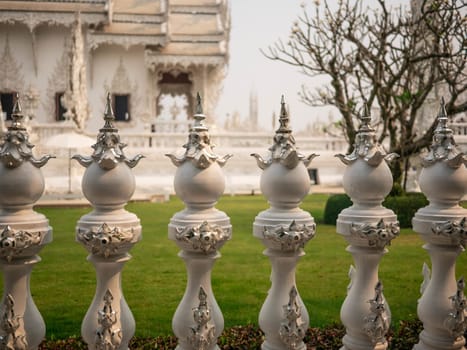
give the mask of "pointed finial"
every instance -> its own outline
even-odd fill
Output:
[[[447,114],[445,106],[445,102],[444,97],[442,97],[440,102],[440,106],[439,111],[437,116],[438,124],[436,128],[435,132],[442,132],[447,129],[447,123],[448,121]]]
[[[365,98],[364,103],[364,111],[363,115],[361,115],[359,119],[360,119],[361,123],[359,131],[363,131],[365,132],[370,131],[374,131],[371,126],[370,124],[371,122],[371,118],[370,109],[368,103],[368,102]]]
[[[198,91],[197,94],[197,98],[196,96],[197,101],[196,110],[196,114],[203,114],[202,104],[202,100],[200,95]]]
[[[113,113],[111,95],[109,91],[107,94],[106,105],[104,113],[104,119],[105,123],[103,128],[99,130],[102,131],[117,131],[117,130],[113,124],[115,120],[114,111]]]
[[[15,98],[15,103],[13,107],[12,114],[12,120],[13,120],[12,124],[10,128],[13,130],[17,130],[22,129],[20,130],[25,130],[21,123],[24,116],[22,114],[22,108],[20,102],[20,98],[19,93],[16,93]]]
[[[289,119],[285,102],[284,95],[282,95],[281,100],[281,110],[279,120],[280,125],[278,130],[276,130],[276,133],[291,133],[291,131],[289,127]]]
[[[204,121],[206,117],[203,113],[202,103],[202,99],[198,91],[197,95],[196,100],[197,98],[196,111],[194,116],[195,122],[193,128],[194,131],[206,131],[209,129],[205,126]]]

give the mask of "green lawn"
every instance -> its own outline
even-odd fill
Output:
[[[144,337],[171,334],[171,318],[184,293],[186,278],[184,262],[177,256],[178,249],[174,243],[167,238],[167,225],[172,215],[183,208],[183,204],[175,197],[167,203],[132,203],[126,208],[139,216],[143,226],[143,240],[132,249],[133,259],[128,262],[123,271],[123,285],[125,297],[135,317],[137,325],[136,335]],[[87,254],[84,248],[74,240],[74,228],[77,221],[90,208],[41,208],[37,210],[47,215],[54,230],[54,241],[41,252],[42,261],[32,270],[31,285],[34,299],[46,322],[48,338],[63,338],[80,334],[80,323],[92,300],[95,288],[95,276],[93,267],[86,259]],[[212,274],[213,290],[224,315],[226,327],[256,323],[259,311],[266,297],[270,284],[269,280],[270,268],[269,260],[261,254],[264,248],[260,242],[252,236],[252,224],[256,215],[269,206],[263,196],[224,196],[216,207],[226,212],[231,218],[234,230],[232,240],[222,248],[222,258],[217,261]],[[297,282],[299,291],[310,314],[311,326],[323,326],[339,321],[339,311],[346,294],[349,267],[352,262],[350,254],[345,251],[346,243],[335,231],[335,227],[321,224],[326,195],[312,194],[303,203],[302,208],[311,212],[318,222],[317,235],[306,247],[306,254],[300,261],[297,268]],[[393,325],[397,325],[400,319],[415,319],[423,261],[429,262],[429,257],[421,247],[423,243],[416,233],[404,229],[400,236],[395,240],[380,265],[380,277],[384,284],[385,294],[393,314]],[[463,253],[458,261],[458,275],[467,275],[467,256]]]

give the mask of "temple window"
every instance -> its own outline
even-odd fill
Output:
[[[0,101],[2,108],[3,112],[6,113],[6,119],[4,120],[12,120],[11,116],[13,109],[14,106],[16,93],[14,92],[0,92]]]
[[[65,117],[66,109],[61,102],[62,99],[64,95],[64,92],[57,92],[55,95],[55,120],[58,121],[62,121],[66,120],[66,115]]]
[[[129,108],[130,96],[129,94],[113,94],[112,96],[113,104],[115,119],[117,121],[123,121],[127,122],[130,121],[130,112]]]

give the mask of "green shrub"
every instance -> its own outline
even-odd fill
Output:
[[[384,206],[394,211],[398,218],[401,228],[411,228],[412,226],[411,221],[415,214],[417,210],[429,204],[425,196],[421,193],[408,193],[405,195],[392,197],[388,196],[383,203]]]
[[[347,194],[336,194],[330,196],[327,201],[325,206],[324,213],[324,224],[335,225],[338,216],[341,211],[346,208],[351,206],[352,202]]]
[[[411,228],[411,221],[417,210],[429,204],[428,201],[422,193],[407,193],[406,195],[398,196],[388,196],[383,203],[383,206],[394,211],[399,221],[401,228]],[[324,212],[324,224],[335,225],[339,213],[344,209],[351,206],[352,202],[346,194],[338,194],[332,195],[327,200]]]

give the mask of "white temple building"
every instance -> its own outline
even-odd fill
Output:
[[[37,124],[47,128],[50,124],[59,125],[69,118],[73,119],[80,129],[94,131],[100,126],[105,97],[108,91],[112,94],[113,105],[119,128],[126,131],[187,131],[187,121],[193,113],[193,101],[197,92],[206,97],[204,104],[207,115],[211,115],[217,100],[228,59],[229,15],[227,0],[137,0],[33,1],[0,1],[0,96],[4,112],[10,117],[16,91],[21,94],[24,107]]]
[[[37,152],[47,152],[58,156],[43,170],[49,181],[46,190],[54,192],[53,180],[61,176],[66,188],[66,171],[69,155],[77,151],[63,148],[47,149],[47,143],[54,135],[75,131],[94,138],[101,125],[107,92],[111,92],[113,108],[122,139],[128,146],[128,152],[143,153],[146,157],[136,171],[137,183],[144,183],[146,192],[151,185],[163,187],[165,191],[171,192],[173,169],[164,154],[185,145],[193,113],[196,93],[200,92],[212,139],[218,149],[235,155],[227,167],[227,192],[259,190],[258,170],[250,153],[266,151],[274,132],[258,129],[258,102],[256,92],[251,93],[248,127],[224,129],[216,120],[214,113],[228,64],[229,52],[230,19],[228,0],[10,0],[0,2],[0,100],[4,116],[2,122],[10,120],[16,93],[20,94],[24,114],[28,117],[31,137]],[[297,135],[297,144],[303,152],[316,151],[322,155],[314,167],[320,168],[320,179],[340,179],[341,168],[335,168],[333,155],[346,150],[347,145],[344,139],[323,135]],[[78,191],[82,171],[72,162],[71,174],[73,190]],[[91,144],[81,145],[88,150]]]

